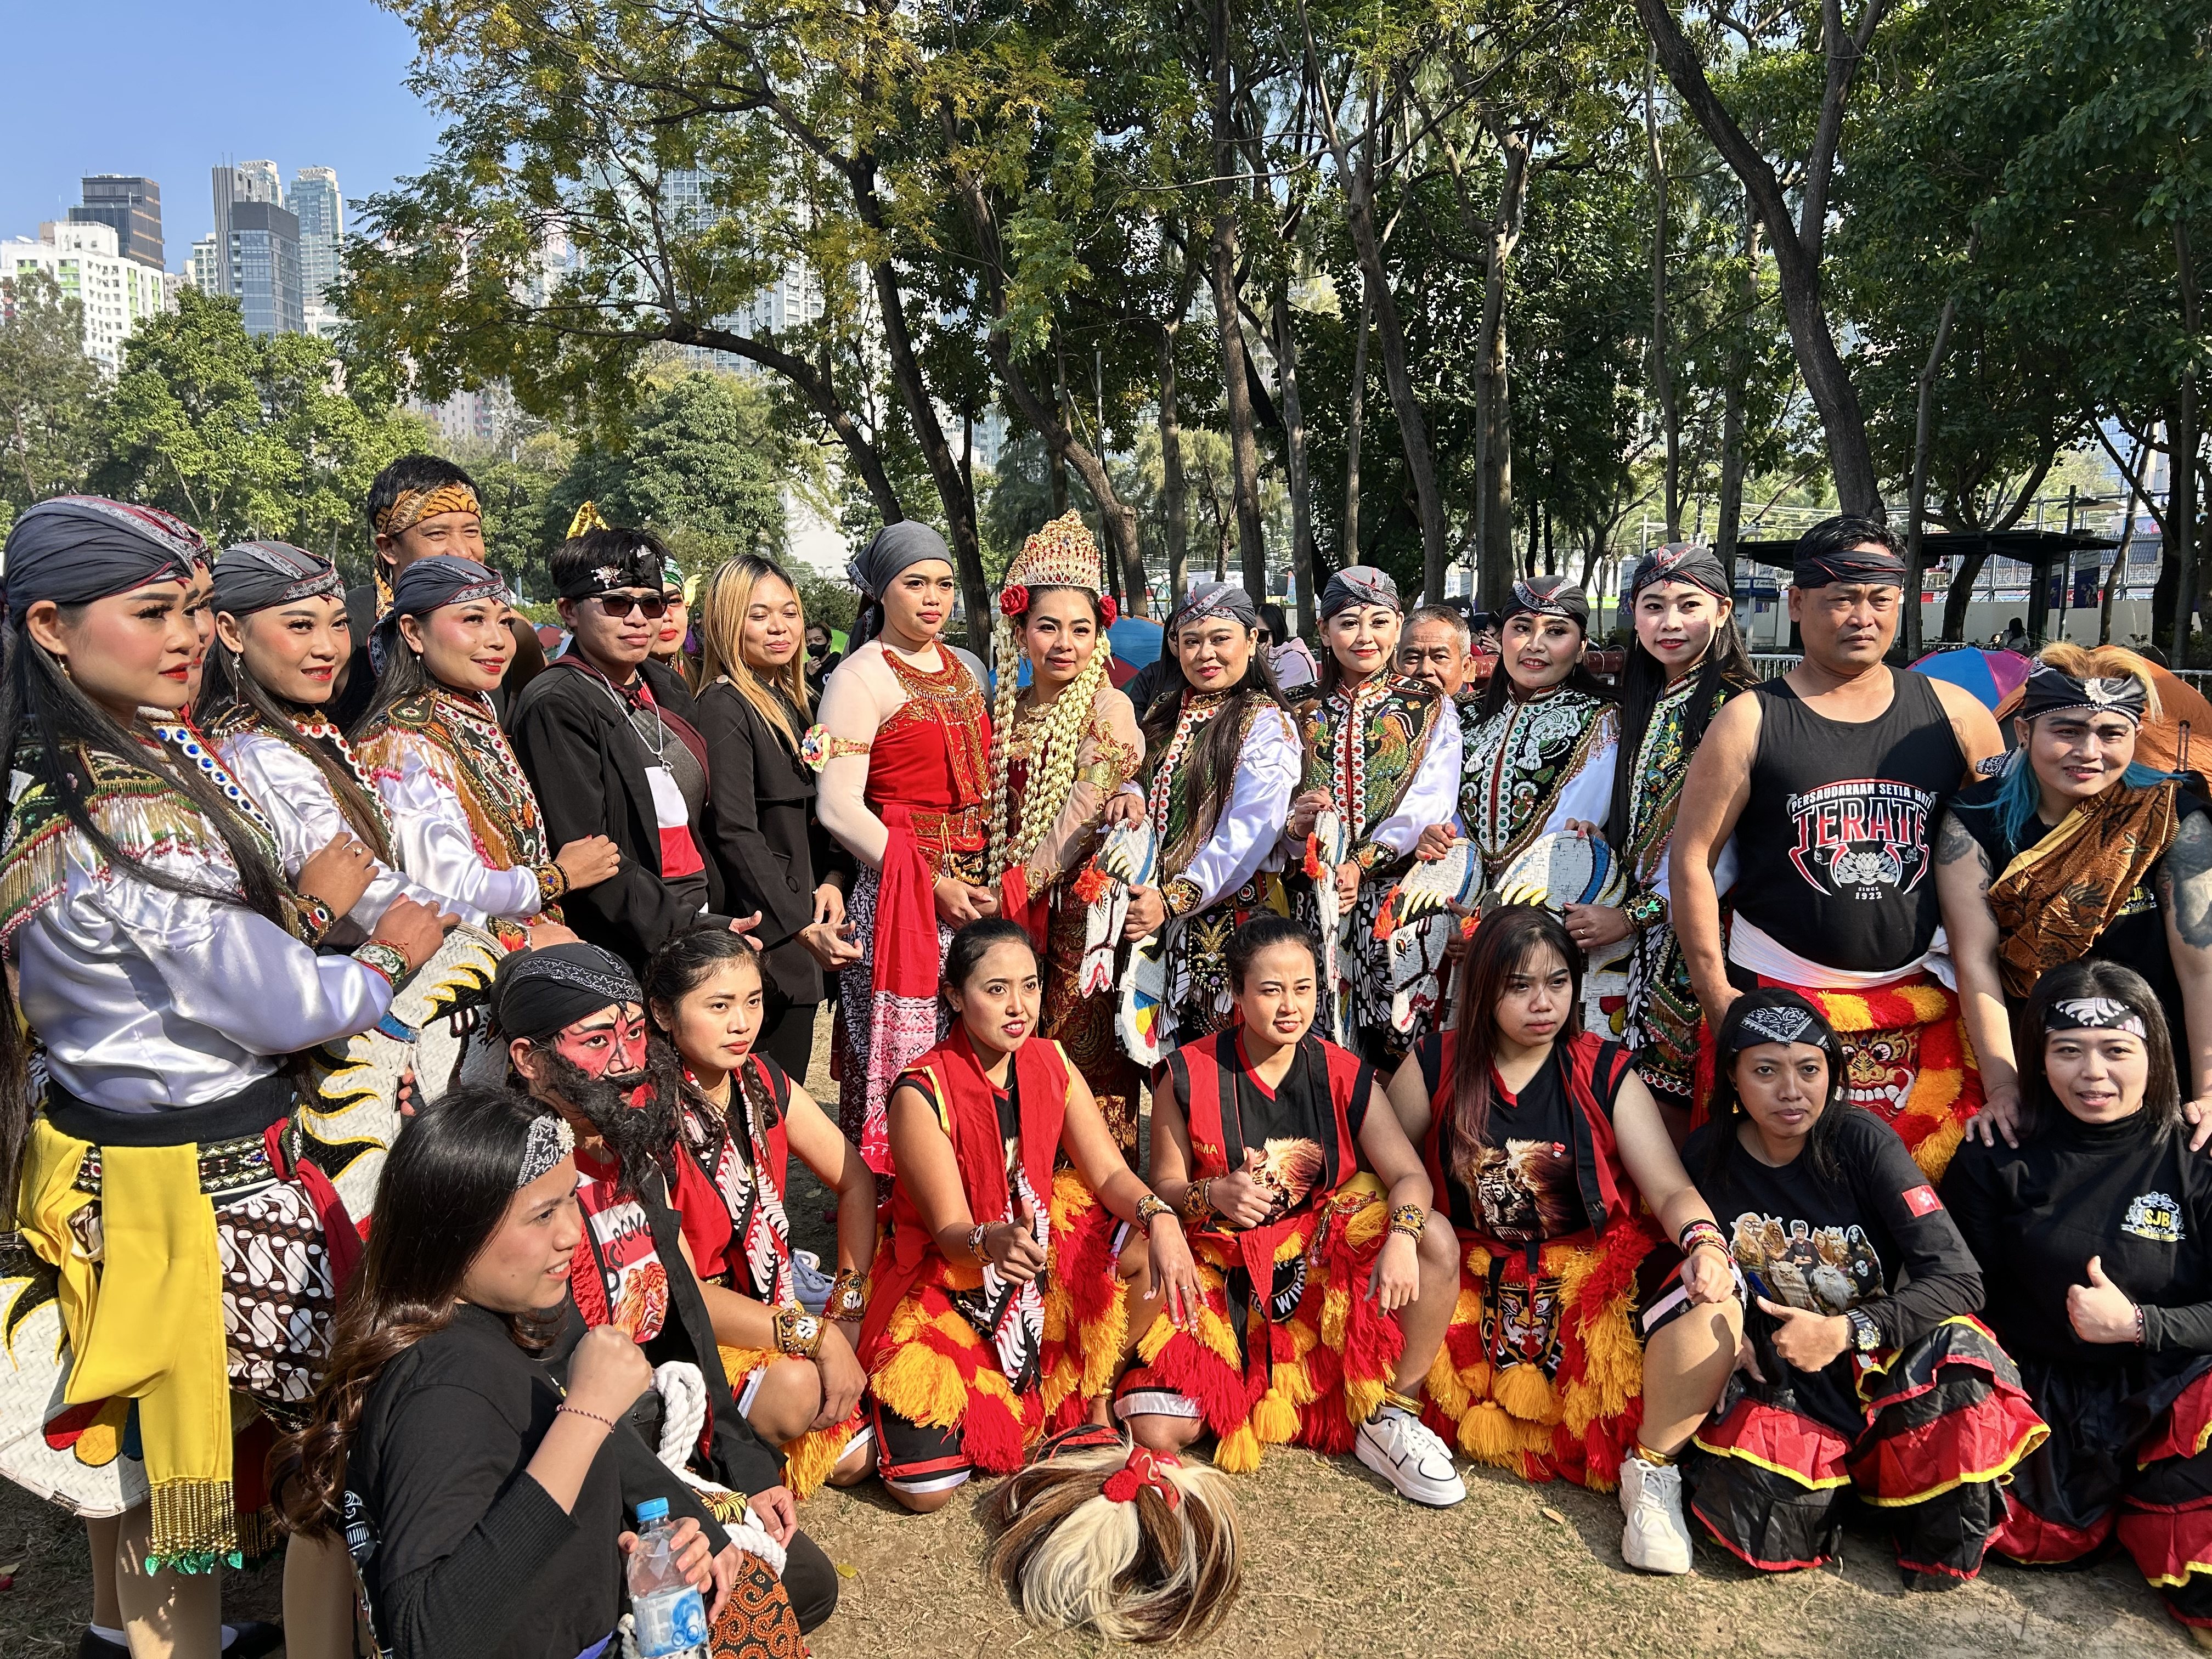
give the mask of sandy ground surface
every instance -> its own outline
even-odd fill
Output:
[[[1842,1659],[1980,1655],[2102,1659],[2196,1650],[2124,1559],[2057,1574],[1993,1566],[1978,1583],[1946,1595],[1905,1594],[1879,1530],[1855,1523],[1841,1568],[1763,1579],[1705,1545],[1690,1577],[1664,1581],[1632,1573],[1619,1562],[1620,1514],[1613,1497],[1473,1471],[1468,1502],[1443,1513],[1411,1507],[1354,1462],[1274,1448],[1260,1472],[1240,1483],[1245,1588],[1229,1620],[1212,1639],[1182,1650],[1194,1659],[1460,1654],[1632,1659],[1650,1656],[1833,1654]],[[802,1518],[843,1574],[842,1609],[811,1640],[818,1659],[1000,1659],[1006,1655],[1090,1655],[1104,1650],[1094,1638],[1030,1632],[980,1571],[986,1540],[976,1515],[980,1485],[934,1517],[909,1516],[872,1484],[852,1492],[826,1492],[805,1505]],[[15,1589],[0,1594],[0,1659],[44,1659],[72,1654],[90,1601],[82,1528],[14,1488],[0,1485],[0,1570],[13,1569]],[[229,1574],[223,1599],[229,1617],[277,1617],[281,1570]],[[800,1188],[790,1206],[795,1232],[826,1241],[819,1188]],[[828,1100],[825,1031],[811,1084]]]

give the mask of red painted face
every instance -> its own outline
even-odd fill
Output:
[[[647,1065],[648,1030],[642,1005],[634,1003],[610,1007],[563,1028],[553,1042],[556,1052],[592,1078],[623,1077],[641,1073]]]

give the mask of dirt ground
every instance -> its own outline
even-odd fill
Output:
[[[1241,1483],[1244,1593],[1214,1638],[1182,1650],[1195,1659],[1440,1656],[1480,1650],[1514,1659],[1635,1659],[1679,1655],[1835,1655],[1843,1659],[1979,1655],[2113,1659],[2195,1650],[2124,1558],[2076,1572],[2035,1572],[1994,1565],[1977,1583],[1942,1595],[1905,1593],[1879,1530],[1855,1523],[1841,1568],[1763,1578],[1702,1544],[1692,1576],[1668,1581],[1633,1574],[1619,1562],[1620,1515],[1614,1498],[1556,1486],[1534,1487],[1490,1470],[1470,1471],[1468,1501],[1448,1512],[1408,1505],[1352,1460],[1273,1448],[1261,1470]],[[1006,1654],[1096,1655],[1105,1644],[1030,1631],[980,1571],[986,1540],[977,1519],[980,1484],[936,1516],[908,1516],[872,1484],[851,1492],[826,1492],[805,1504],[801,1518],[844,1575],[839,1614],[811,1638],[817,1659],[999,1659]],[[13,1571],[15,1588],[0,1594],[0,1659],[46,1659],[72,1654],[90,1601],[82,1528],[14,1488],[0,1484],[0,1571]],[[230,1617],[278,1617],[281,1570],[274,1565],[227,1580],[225,1609]],[[791,1219],[803,1239],[826,1239],[819,1189],[793,1191]],[[827,1100],[826,1040],[810,1083]]]

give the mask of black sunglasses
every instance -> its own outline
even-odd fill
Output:
[[[670,603],[665,595],[643,596],[618,593],[603,593],[595,597],[605,615],[614,619],[624,619],[635,611],[648,620],[658,620],[665,617]]]

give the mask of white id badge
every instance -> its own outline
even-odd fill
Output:
[[[664,829],[689,827],[688,808],[672,769],[665,764],[653,764],[645,769],[653,803],[658,827]]]

